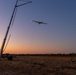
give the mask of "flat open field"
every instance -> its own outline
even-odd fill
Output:
[[[76,75],[76,57],[63,56],[59,57],[61,56],[18,56],[15,58],[11,61],[10,61],[5,58],[0,61],[0,75]]]

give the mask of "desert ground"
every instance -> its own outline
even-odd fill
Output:
[[[74,56],[75,57],[71,56],[17,56],[15,57],[14,57],[12,61],[7,60],[6,58],[2,58],[0,61],[0,75],[76,75],[76,57]]]

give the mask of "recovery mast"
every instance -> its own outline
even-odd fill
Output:
[[[14,18],[18,7],[25,5],[29,3],[32,3],[32,1],[28,1],[27,3],[19,4],[18,6],[18,1],[20,0],[17,0],[15,5],[14,8],[10,21],[8,26],[7,29],[5,36],[3,40],[3,42],[1,48],[0,56],[2,56],[4,49],[4,48],[7,38],[10,28],[12,24],[12,22]]]

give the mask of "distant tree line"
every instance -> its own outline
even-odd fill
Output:
[[[76,56],[76,53],[63,54],[59,54],[61,53],[57,54],[13,54],[11,55],[22,56]]]

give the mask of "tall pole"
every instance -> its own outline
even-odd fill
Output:
[[[6,41],[9,31],[9,30],[11,26],[11,24],[13,20],[13,18],[15,14],[16,9],[17,7],[27,4],[32,2],[30,0],[29,2],[18,5],[18,0],[17,0],[15,5],[14,8],[10,21],[8,26],[7,29],[5,36],[3,40],[3,42],[1,48],[1,54],[0,55],[2,56],[4,48]]]
[[[18,1],[19,0],[17,0],[15,5],[14,8],[10,21],[8,26],[7,29],[3,42],[1,48],[1,55],[2,55],[5,44],[8,34],[10,28],[13,18],[16,8]]]

